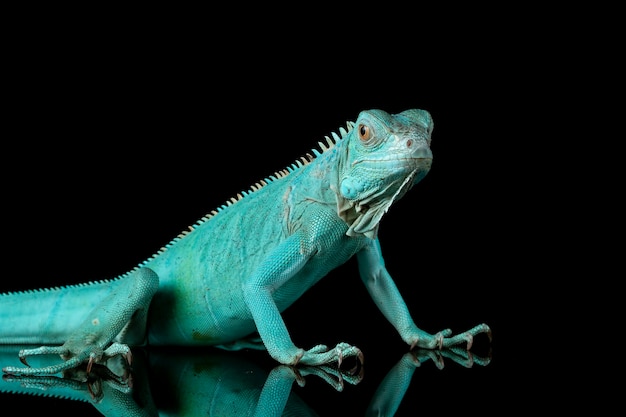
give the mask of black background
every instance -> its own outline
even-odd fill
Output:
[[[563,100],[561,70],[549,62],[564,50],[532,42],[523,34],[529,28],[506,19],[466,23],[463,27],[446,21],[424,28],[425,15],[408,16],[401,10],[383,8],[384,18],[372,9],[363,17],[349,15],[337,28],[338,19],[321,19],[314,25],[291,19],[240,27],[218,26],[219,16],[206,11],[207,21],[192,19],[193,12],[155,19],[139,13],[132,18],[86,19],[42,28],[28,19],[10,47],[6,83],[8,108],[3,157],[6,271],[0,291],[12,291],[110,278],[131,269],[205,214],[254,183],[287,166],[364,109],[379,108],[395,114],[410,107],[430,110],[435,123],[432,146],[434,161],[431,173],[384,216],[379,235],[388,267],[419,326],[430,333],[449,327],[457,333],[485,321],[493,329],[492,363],[467,369],[450,362],[440,371],[430,361],[417,370],[397,416],[427,411],[466,412],[475,408],[485,415],[498,415],[514,406],[532,409],[548,394],[541,334],[549,322],[537,320],[548,296],[544,274],[554,270],[552,244],[562,227],[549,202],[559,193],[543,170],[548,147],[544,122],[557,117],[556,100]],[[313,378],[294,390],[320,415],[364,410],[379,381],[407,349],[369,299],[359,279],[355,263],[351,261],[331,273],[283,314],[293,339],[301,347],[345,341],[363,348],[367,359],[365,381],[340,393]],[[89,404],[71,404],[55,399],[2,395],[3,409],[14,403],[42,410],[61,403],[70,415],[91,413]],[[543,30],[544,21],[533,21],[534,31]],[[539,229],[537,217],[549,220]]]

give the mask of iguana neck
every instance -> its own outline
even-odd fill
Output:
[[[318,189],[319,196],[313,197],[320,200],[327,204],[336,206],[337,214],[349,227],[346,233],[349,236],[359,236],[363,235],[373,239],[376,238],[380,220],[391,204],[405,193],[412,183],[412,178],[407,178],[402,186],[398,187],[398,192],[388,197],[384,197],[387,190],[383,189],[378,192],[374,192],[359,200],[350,200],[344,197],[341,191],[341,182],[350,171],[348,160],[348,142],[345,138],[340,141],[331,149],[318,156],[313,164],[309,164],[306,176],[309,181],[315,181],[317,186],[310,189]]]
[[[363,192],[358,199],[348,199],[341,193],[341,182],[355,173],[358,169],[348,163],[348,140],[344,137],[331,151],[323,153],[317,162],[313,176],[324,175],[328,182],[327,187],[331,190],[338,215],[349,227],[346,233],[349,236],[366,236],[372,239],[376,238],[380,221],[382,217],[393,203],[402,197],[413,185],[417,173],[417,169],[410,175],[396,178],[385,185],[377,186]]]

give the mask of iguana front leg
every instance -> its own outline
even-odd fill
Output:
[[[471,348],[474,336],[485,332],[491,340],[491,329],[485,324],[481,324],[469,330],[451,337],[451,329],[445,329],[433,335],[421,330],[416,326],[400,293],[392,278],[385,267],[379,241],[375,239],[356,254],[361,277],[364,282],[369,293],[376,304],[388,321],[396,328],[403,340],[413,348],[416,347],[428,349],[440,349],[466,343],[467,350]]]
[[[296,347],[290,336],[274,298],[279,291],[292,279],[298,274],[311,258],[314,250],[306,245],[303,233],[297,233],[288,238],[278,246],[268,258],[264,260],[254,274],[243,283],[243,292],[245,301],[254,320],[260,336],[269,354],[280,363],[288,365],[320,365],[334,363],[341,365],[343,358],[356,357],[362,362],[362,352],[357,348],[345,343],[338,344],[335,348],[331,349],[324,345],[318,345],[308,350]],[[286,291],[282,291],[282,297],[295,297],[295,289],[294,294],[290,294]]]
[[[25,367],[3,367],[3,372],[16,375],[56,374],[76,367],[84,362],[88,363],[87,369],[88,373],[94,363],[102,363],[112,356],[123,354],[130,361],[130,348],[126,345],[115,341],[119,334],[123,340],[136,344],[144,340],[147,315],[149,304],[159,285],[159,280],[155,272],[147,268],[141,268],[121,279],[117,288],[104,298],[79,327],[71,334],[66,342],[60,346],[46,346],[30,349],[21,350],[19,354],[20,360],[27,366],[26,357],[33,355],[56,354],[60,355],[64,362],[54,365],[39,368]]]

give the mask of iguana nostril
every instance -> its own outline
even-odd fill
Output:
[[[418,158],[433,158],[432,153],[429,147],[425,145],[421,146],[413,147],[416,148],[412,150],[413,156],[413,157]],[[406,142],[408,143],[410,140]]]
[[[418,158],[432,158],[432,153],[426,142],[417,140],[417,141],[412,138],[408,138],[405,143],[407,150],[412,153],[413,153],[413,157]]]

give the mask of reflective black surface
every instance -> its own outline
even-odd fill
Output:
[[[129,409],[159,410],[170,415],[244,415],[256,407],[263,390],[268,391],[273,405],[283,394],[290,396],[285,399],[284,412],[299,415],[380,415],[414,415],[416,411],[435,412],[443,406],[447,412],[461,412],[469,407],[479,407],[503,381],[493,359],[476,355],[465,357],[464,353],[447,350],[440,352],[418,350],[400,355],[395,362],[390,360],[390,356],[372,357],[354,374],[344,371],[341,377],[333,368],[315,367],[301,367],[291,371],[287,367],[277,366],[261,352],[245,351],[235,353],[212,349],[154,349],[134,349],[132,377],[117,378],[108,373],[104,367],[96,367],[87,378],[81,369],[63,379],[46,377],[5,377],[0,386],[7,391],[27,386],[31,394],[62,397],[75,395],[80,401],[32,396],[27,394],[3,394],[3,405],[43,412],[50,407],[58,407],[83,415],[133,415]],[[286,380],[282,390],[268,388],[277,372]],[[476,350],[484,350],[487,344],[477,341]],[[281,415],[258,405],[268,415]],[[7,362],[10,355],[3,351],[2,359]],[[117,397],[128,397],[124,402],[113,400]],[[346,362],[344,368],[355,364]],[[489,415],[491,411],[480,410]],[[494,403],[488,407],[493,411]]]

